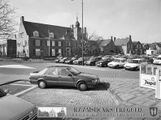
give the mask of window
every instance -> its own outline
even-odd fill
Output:
[[[35,46],[40,46],[40,40],[35,40]]]
[[[64,68],[59,68],[58,71],[58,75],[63,76],[68,76],[70,74],[68,70]]]
[[[52,56],[55,56],[55,49],[52,49]]]
[[[50,75],[52,75],[57,76],[58,74],[56,68],[49,68],[45,73],[45,74]]]
[[[50,40],[47,41],[47,46],[50,46]]]
[[[61,56],[62,54],[62,50],[60,49],[58,49],[58,52]]]
[[[35,52],[36,56],[40,56],[40,49],[35,49]]]
[[[59,48],[61,45],[61,41],[59,41],[58,44]]]
[[[52,46],[55,46],[55,41],[52,41]]]
[[[34,37],[39,37],[39,32],[38,31],[34,31],[33,34]]]
[[[50,32],[52,33],[49,33],[49,37],[54,38],[54,33]]]

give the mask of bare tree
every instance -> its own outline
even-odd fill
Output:
[[[105,39],[101,36],[100,36],[93,32],[91,35],[90,34],[88,39],[91,40],[97,40],[95,41],[99,40],[97,41],[101,40]]]
[[[13,18],[14,18],[15,9],[11,7],[8,1],[4,0],[0,0],[0,37],[8,36],[15,30],[14,27],[16,24],[16,23]]]

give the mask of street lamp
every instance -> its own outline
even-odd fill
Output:
[[[82,65],[84,65],[84,41],[83,36],[84,38],[83,31],[83,0],[82,1]]]
[[[82,47],[82,65],[84,65],[84,45],[83,32],[83,0],[82,1],[82,41],[81,39]],[[73,1],[75,0],[71,0]]]

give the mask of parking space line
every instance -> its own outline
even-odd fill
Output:
[[[17,96],[17,97],[22,95],[38,87],[36,86],[38,85],[31,85],[29,86],[33,86],[25,90],[15,94],[13,95]]]

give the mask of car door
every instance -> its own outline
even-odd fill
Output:
[[[44,73],[44,78],[48,85],[57,85],[55,86],[59,85],[59,82],[57,68],[55,67],[53,68],[49,68],[45,74]]]
[[[64,86],[74,86],[74,78],[73,78],[71,73],[65,68],[61,68],[61,66],[58,70],[58,74],[59,78],[58,76],[59,84],[59,85]]]

